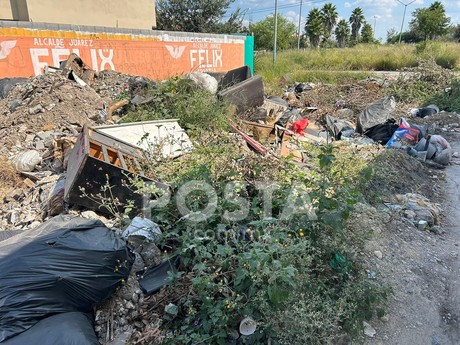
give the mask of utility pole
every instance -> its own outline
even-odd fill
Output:
[[[373,32],[375,38],[375,34],[376,24],[377,16],[374,15],[374,25]]]
[[[407,6],[408,6],[415,2],[417,0],[414,0],[406,4],[399,0],[396,0],[403,5],[404,5],[404,12],[401,26],[399,38],[399,44],[401,44],[402,34],[405,18]]]
[[[303,0],[301,0],[300,5],[299,14],[298,31],[298,36],[297,49],[300,50],[300,46],[301,30],[301,26],[302,12],[302,8]]]
[[[276,64],[277,45],[277,31],[278,17],[277,19],[278,11],[278,0],[275,0],[275,4],[274,21],[274,42],[273,59],[273,63]]]

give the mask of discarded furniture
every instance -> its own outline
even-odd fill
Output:
[[[145,181],[153,181],[145,177],[139,162],[140,157],[139,150],[135,147],[104,134],[95,131],[84,126],[80,135],[69,157],[64,197],[68,203],[83,206],[87,208],[104,212],[109,212],[108,208],[104,206],[104,199],[109,198],[125,205],[131,200],[134,202],[133,214],[137,213],[142,209],[143,203],[142,195],[134,192],[130,186],[130,179],[137,176]],[[164,186],[157,184],[160,188]]]
[[[218,97],[223,100],[231,104],[235,105],[238,113],[242,113],[249,109],[260,106],[264,104],[264,88],[261,76],[256,76],[248,79],[244,81],[229,87],[223,90],[218,93]]]
[[[252,74],[249,66],[243,66],[229,71],[220,79],[219,84],[219,90],[223,90],[227,88],[242,82],[252,77]]]
[[[95,131],[102,134],[109,135],[121,142],[134,147],[149,151],[157,150],[164,157],[177,157],[185,153],[189,152],[193,149],[193,145],[185,131],[179,125],[176,119],[164,120],[139,122],[114,125],[102,126],[94,128]]]

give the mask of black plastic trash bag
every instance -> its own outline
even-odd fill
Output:
[[[72,312],[90,312],[93,306],[111,296],[129,275],[134,258],[123,239],[107,228],[101,222],[77,217],[58,216],[36,228],[10,238],[0,243],[0,343],[27,330],[41,320],[54,314]]]
[[[357,125],[357,131],[361,134],[365,134],[365,132],[375,126],[385,124],[388,120],[392,119],[392,115],[396,108],[396,102],[393,96],[383,98],[366,107],[360,114],[358,118]]]
[[[93,318],[91,314],[75,312],[54,315],[40,321],[26,331],[2,343],[2,345],[87,345],[98,345],[99,342],[93,328]]]
[[[382,124],[377,125],[365,131],[364,135],[372,139],[376,142],[382,145],[386,145],[387,143],[392,137],[395,132],[400,126],[392,119]]]
[[[157,292],[163,287],[170,283],[170,273],[175,273],[176,271],[177,257],[176,259],[168,260],[152,268],[149,268],[143,276],[138,280],[144,295],[148,296]]]
[[[341,119],[339,119],[330,115],[326,115],[326,124],[327,128],[330,133],[335,139],[340,140],[343,132],[351,130],[354,131],[354,127],[353,126],[349,121]]]

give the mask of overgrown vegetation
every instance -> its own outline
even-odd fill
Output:
[[[368,275],[356,260],[373,229],[353,227],[349,221],[356,203],[363,202],[377,205],[396,193],[406,191],[401,181],[407,182],[407,192],[417,192],[412,186],[424,187],[423,181],[415,181],[411,169],[425,169],[420,163],[403,152],[385,151],[376,148],[305,145],[308,156],[308,168],[296,166],[288,161],[263,158],[251,152],[239,138],[228,134],[226,109],[213,95],[198,89],[187,80],[173,79],[152,87],[145,96],[157,100],[130,113],[122,119],[132,121],[171,118],[178,118],[182,126],[195,133],[195,151],[178,159],[155,161],[145,167],[151,174],[171,185],[171,200],[160,207],[154,207],[150,217],[164,230],[159,245],[167,258],[178,262],[178,270],[170,275],[171,283],[162,293],[162,299],[174,304],[174,313],[165,313],[164,303],[154,300],[149,310],[163,319],[163,344],[257,344],[270,342],[274,344],[327,344],[349,335],[358,338],[362,335],[362,321],[384,316],[386,300],[390,290]],[[450,71],[441,67],[438,62],[449,57],[439,55],[437,60],[415,60],[411,70],[413,79],[407,82],[402,79],[386,90],[404,102],[419,101],[457,106],[459,85]],[[348,58],[329,50],[332,54],[311,52],[319,61],[305,57],[306,53],[291,52],[280,55],[281,61],[294,61],[294,65],[279,63],[274,68],[262,67],[258,59],[257,69],[264,71],[265,84],[268,89],[278,87],[281,76],[300,81],[325,81],[324,75],[330,75],[329,83],[345,78],[363,79],[366,75],[351,71],[351,63],[343,73],[331,62],[342,63]],[[405,55],[387,47],[377,47],[380,51],[375,56],[367,49],[361,65],[382,59],[382,52],[401,57],[400,66],[404,66]],[[251,336],[236,338],[239,323],[246,316],[257,322],[257,331]],[[431,56],[437,43],[410,48],[417,57]],[[330,63],[330,72],[310,72],[304,66],[318,64],[322,58],[322,65]],[[266,208],[267,192],[271,193],[271,208]],[[352,53],[364,51],[359,45]],[[338,98],[334,96],[329,100],[332,105]],[[449,93],[443,93],[446,87],[452,87]],[[346,93],[337,89],[342,98]]]
[[[263,76],[266,87],[277,90],[280,77],[283,76],[292,82],[312,82],[341,83],[344,79],[361,80],[368,76],[372,72],[356,72],[360,71],[395,71],[418,66],[420,60],[434,59],[439,66],[450,69],[460,68],[460,52],[456,44],[441,42],[424,42],[416,46],[412,45],[388,46],[376,45],[358,45],[351,49],[329,49],[298,51],[286,51],[278,53],[277,62],[273,67],[272,54],[263,54],[256,57],[255,64],[256,73]]]
[[[188,79],[173,78],[159,84],[150,87],[145,96],[146,98],[153,97],[152,101],[143,106],[139,106],[127,113],[123,118],[123,122],[131,122],[166,119],[178,119],[179,124],[184,128],[191,131],[204,130],[212,131],[226,128],[227,123],[226,110],[225,105],[208,92],[204,90],[198,89],[194,83]]]
[[[421,60],[418,67],[406,69],[413,74],[406,76],[401,76],[397,82],[391,85],[387,92],[391,95],[395,96],[397,100],[408,103],[413,102],[419,102],[423,105],[436,104],[441,110],[450,111],[460,111],[460,82],[451,71],[441,67],[433,60]]]
[[[166,206],[152,210],[152,218],[165,232],[160,244],[171,258],[180,257],[179,271],[172,275],[173,285],[168,288],[172,295],[177,287],[186,293],[174,299],[179,311],[176,315],[168,315],[165,324],[165,344],[227,344],[242,318],[249,317],[257,322],[257,333],[239,340],[241,344],[261,344],[271,339],[273,344],[326,344],[346,332],[359,338],[363,320],[382,315],[388,290],[367,277],[363,270],[354,260],[354,254],[360,250],[370,229],[349,230],[345,225],[355,203],[360,199],[358,175],[365,180],[370,176],[351,163],[350,157],[336,159],[336,149],[328,146],[311,148],[312,169],[299,168],[290,163],[264,159],[241,149],[237,139],[221,134],[203,136],[193,153],[179,160],[166,162],[154,168],[154,173],[171,185],[173,198]],[[216,192],[217,202],[199,190],[189,193],[185,201],[191,214],[185,218],[178,204],[182,189],[192,181],[199,181],[198,185],[208,184]],[[272,209],[268,213],[263,193],[272,187]],[[210,203],[216,207],[215,212],[201,219]],[[237,220],[228,218],[229,213],[244,215]],[[346,160],[348,167],[353,166],[354,170],[342,168]]]
[[[308,168],[296,166],[288,161],[267,159],[250,152],[238,138],[227,134],[225,108],[210,94],[199,90],[187,81],[176,79],[152,87],[147,95],[159,100],[126,116],[129,121],[178,117],[182,126],[195,130],[195,151],[178,159],[161,161],[147,166],[151,173],[171,186],[172,198],[168,203],[152,209],[151,218],[164,230],[159,245],[167,258],[178,261],[178,270],[170,275],[171,283],[162,293],[174,303],[174,313],[165,313],[163,304],[155,301],[150,311],[163,316],[163,343],[168,344],[257,344],[270,342],[274,344],[323,344],[332,343],[347,334],[359,339],[362,334],[362,321],[383,316],[386,301],[390,290],[367,275],[356,259],[373,229],[349,227],[348,221],[357,202],[380,203],[401,187],[391,184],[402,179],[411,184],[411,175],[401,176],[394,164],[403,166],[411,158],[400,152],[381,152],[377,149],[306,145],[309,158]],[[402,100],[419,99],[449,85],[451,73],[432,62],[417,62],[419,66],[414,71],[420,83],[405,84],[401,81],[388,91]],[[236,339],[239,322],[247,316],[257,322],[257,331],[249,336]],[[285,66],[277,66],[271,73],[273,80],[279,80]],[[271,195],[271,208],[267,208],[266,200],[267,190]]]

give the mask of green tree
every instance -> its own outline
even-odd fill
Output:
[[[350,35],[350,28],[347,21],[343,19],[338,22],[338,23],[335,29],[335,34],[339,48],[343,48],[345,47]]]
[[[358,7],[353,10],[353,11],[349,19],[349,23],[350,23],[352,28],[351,33],[351,37],[352,41],[357,42],[359,37],[359,32],[364,21],[365,21],[365,16],[364,18],[363,10]]]
[[[269,16],[262,20],[251,25],[250,24],[249,31],[253,32],[255,41],[255,49],[259,50],[264,49],[273,49],[274,37],[274,16]],[[286,49],[290,48],[296,37],[296,26],[281,15],[278,15],[277,34],[277,48],[282,49]]]
[[[367,22],[365,22],[362,28],[361,33],[361,42],[364,43],[373,43],[375,42],[373,30],[372,25]]]
[[[436,1],[427,8],[420,8],[415,10],[412,14],[413,18],[410,23],[411,32],[412,30],[419,35],[425,40],[432,40],[440,36],[447,34],[449,28],[450,22],[450,18],[446,16],[445,7],[440,1]]]
[[[460,42],[460,24],[457,25],[457,26],[453,28],[453,36],[454,40],[457,40],[455,41]]]
[[[331,37],[334,28],[337,22],[338,17],[338,13],[336,7],[331,3],[326,3],[321,10],[324,26],[324,35],[328,37],[327,38]]]
[[[310,42],[313,47],[318,48],[321,41],[321,37],[324,33],[324,28],[325,30],[322,13],[318,8],[314,8],[309,12],[305,26],[305,30]]]
[[[162,30],[211,33],[220,32],[224,30],[230,32],[237,32],[242,26],[242,18],[238,21],[233,14],[227,23],[222,22],[223,17],[227,11],[230,5],[235,0],[202,0],[198,1],[194,0],[159,0],[156,5],[157,17],[157,29]],[[239,10],[233,12],[239,14]]]

